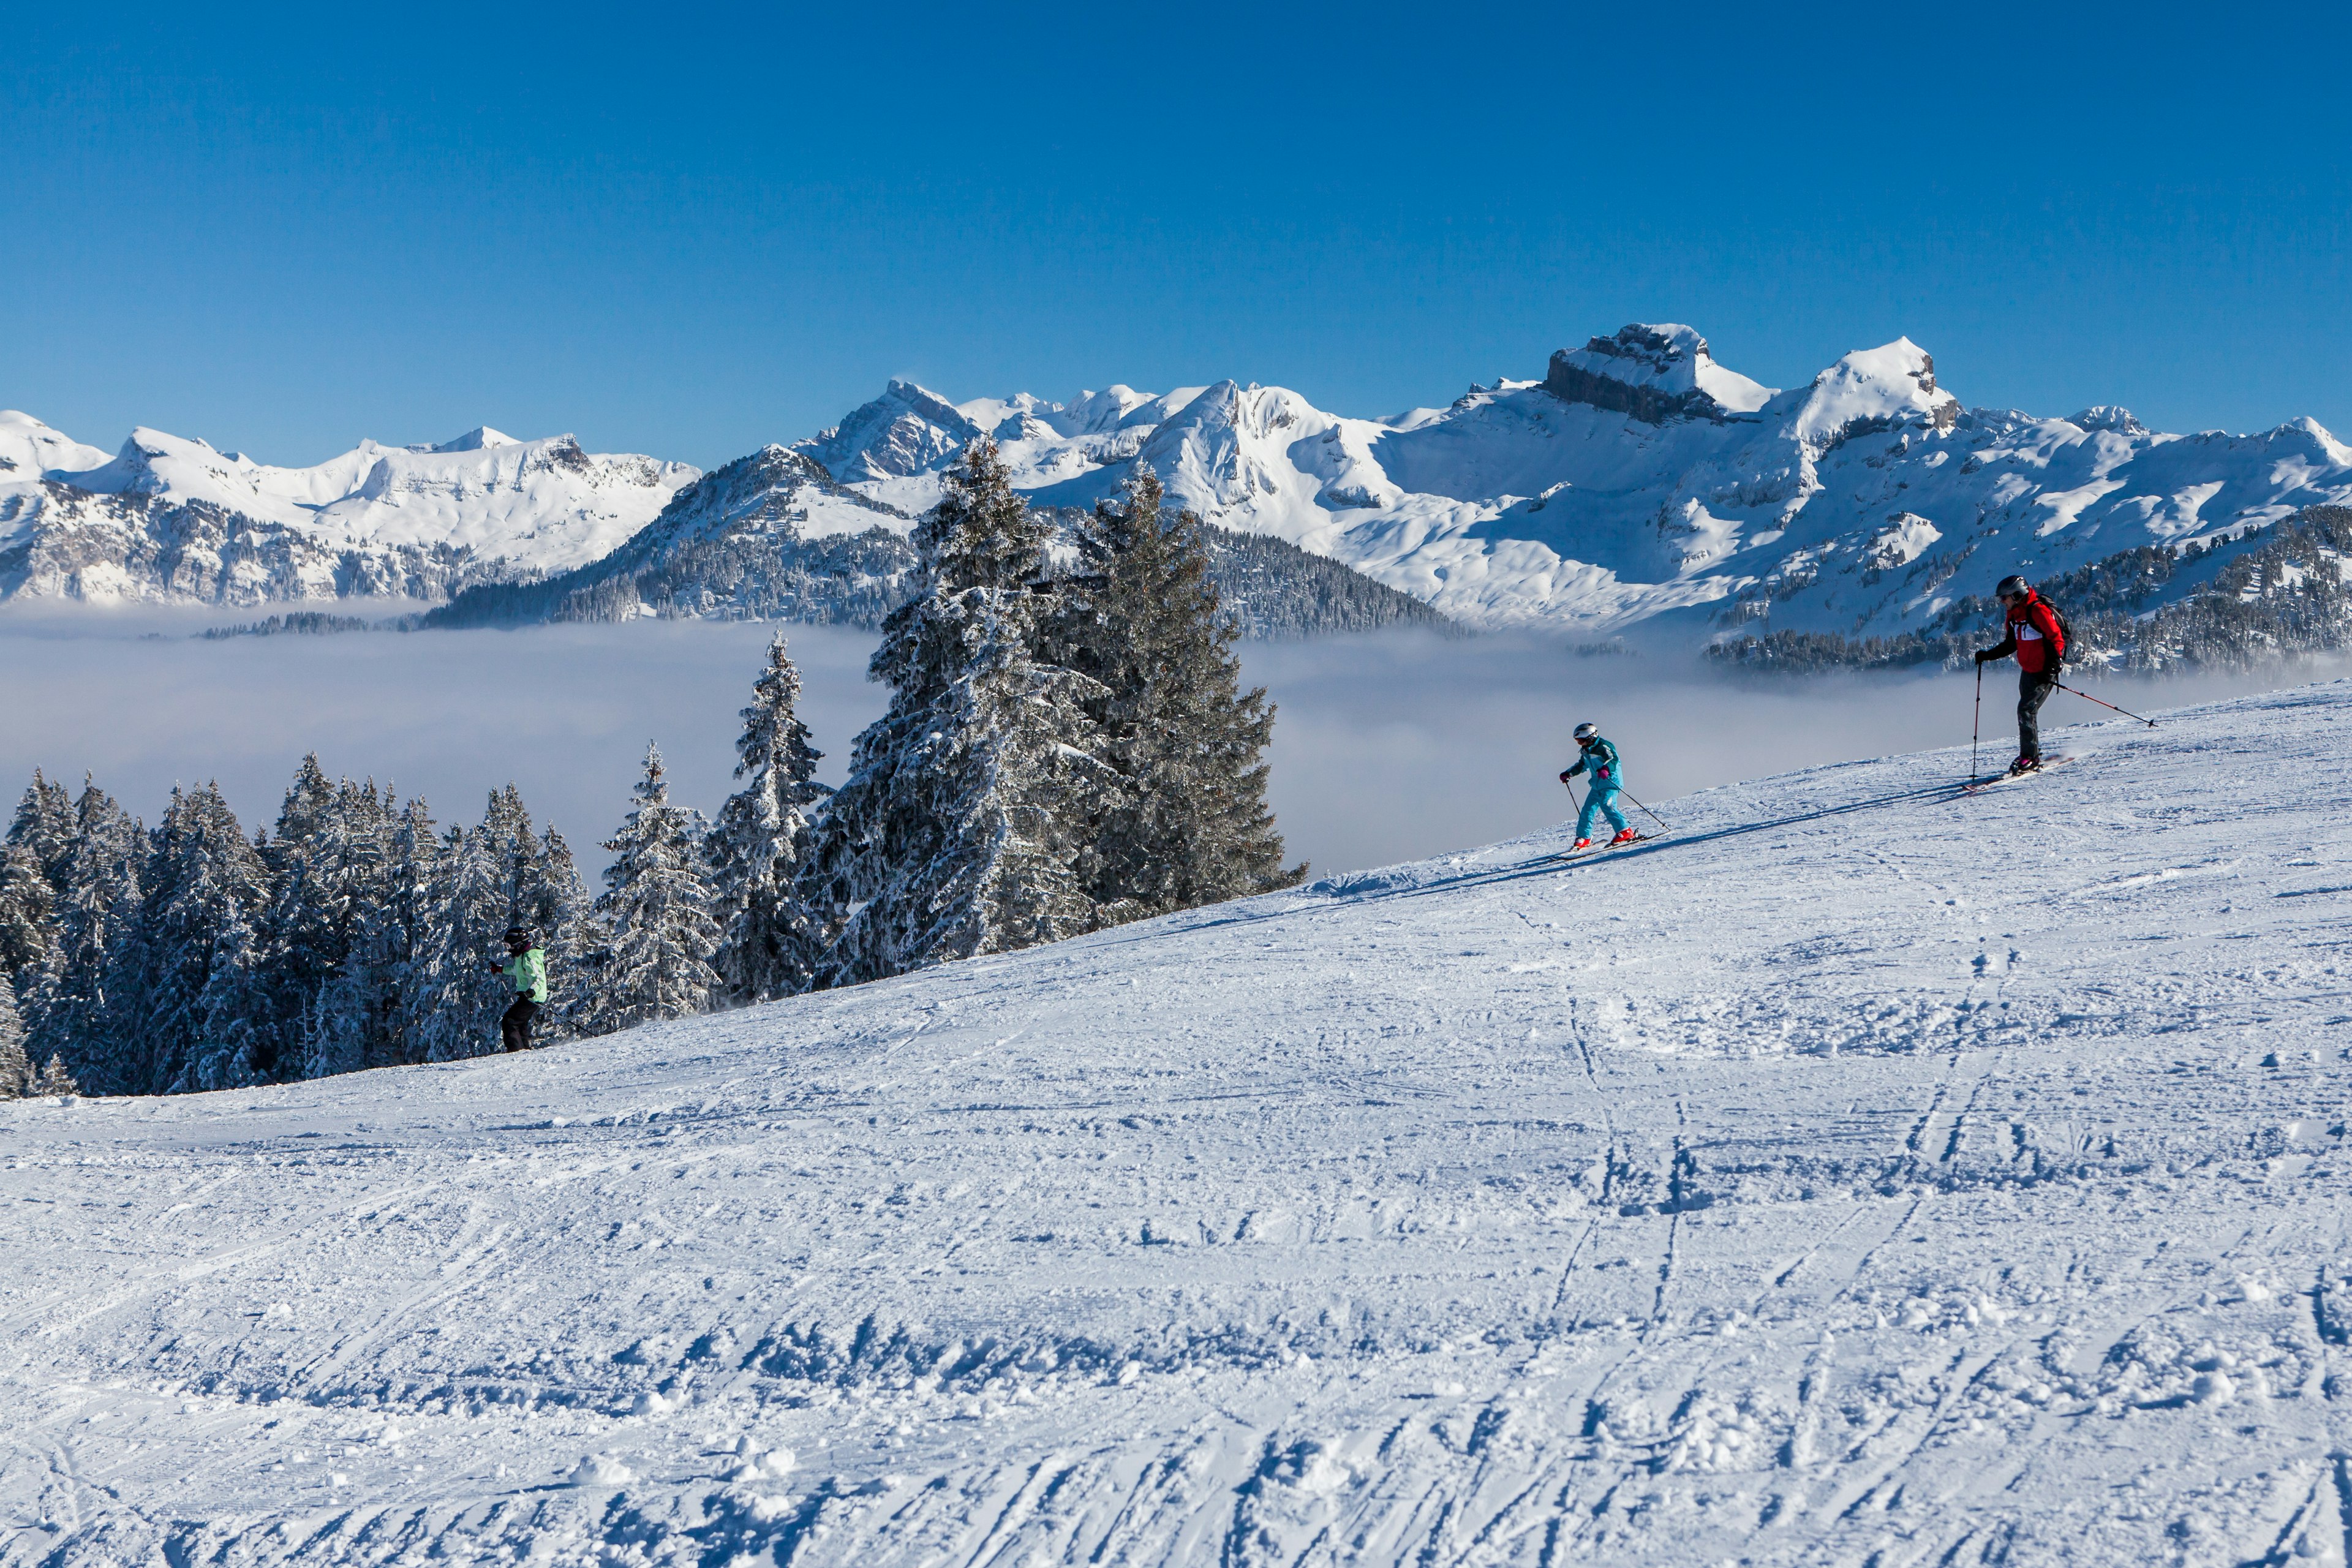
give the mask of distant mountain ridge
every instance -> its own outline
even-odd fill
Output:
[[[434,600],[499,582],[639,583],[648,613],[840,612],[887,577],[887,541],[938,499],[942,473],[974,438],[994,438],[1035,505],[1083,509],[1113,493],[1137,463],[1158,473],[1171,500],[1230,533],[1266,537],[1346,566],[1464,623],[1612,634],[1641,625],[1686,647],[1783,632],[1854,639],[1938,635],[1954,609],[2007,571],[2056,576],[2139,549],[2250,548],[2245,537],[2313,507],[2352,504],[2352,450],[2308,418],[2253,435],[2166,435],[2106,405],[2062,419],[1969,405],[1940,380],[1933,356],[1907,338],[1845,354],[1800,388],[1771,389],[1718,363],[1706,338],[1682,323],[1635,323],[1550,354],[1541,378],[1475,385],[1451,404],[1375,419],[1328,414],[1291,390],[1228,380],[1158,395],[1116,384],[1060,404],[1024,394],[958,402],[902,379],[826,430],[786,447],[824,478],[794,479],[795,538],[787,551],[772,531],[672,520],[636,543],[698,472],[647,458],[589,456],[567,437],[518,443],[487,429],[435,447],[362,447],[311,470],[276,469],[143,429],[112,459],[21,416],[0,416],[0,596],[174,599],[240,605],[401,594]],[[621,611],[615,585],[599,588],[602,615]]]
[[[522,442],[484,426],[445,443],[391,447],[372,441],[311,468],[280,468],[142,426],[110,458],[16,411],[0,411],[0,597],[244,605],[333,598],[444,598],[470,582],[561,570],[603,556],[637,532],[700,470],[637,454],[587,454],[570,435]]]
[[[909,538],[913,518],[835,480],[814,457],[773,445],[717,469],[679,492],[662,514],[622,548],[594,563],[541,581],[471,586],[421,618],[425,627],[635,619],[643,617],[821,621],[874,626],[915,592],[918,556]],[[1212,576],[1245,637],[1297,637],[1407,623],[1450,630],[1446,618],[1418,601],[1279,540],[1207,530]],[[1084,516],[1071,509],[1054,519],[1066,531]]]
[[[1844,355],[1801,388],[1776,391],[1717,363],[1706,339],[1686,325],[1637,323],[1552,354],[1543,379],[1475,385],[1451,405],[1372,420],[1329,415],[1287,389],[1225,382],[1155,397],[1121,386],[1058,405],[1026,396],[958,404],[903,381],[799,450],[823,452],[860,489],[914,511],[936,498],[939,475],[977,428],[1000,440],[1022,486],[1043,504],[1085,506],[1113,489],[1134,461],[1152,467],[1175,501],[1234,532],[1272,535],[1338,560],[1473,625],[1537,625],[1606,633],[1649,622],[1685,643],[1744,637],[1759,626],[1859,637],[1917,633],[2005,573],[2060,574],[2134,548],[2225,544],[2314,506],[2352,502],[2352,451],[2307,418],[2253,436],[2152,433],[2125,409],[2095,405],[2063,420],[1968,405],[1939,382],[1932,355],[1907,339]]]

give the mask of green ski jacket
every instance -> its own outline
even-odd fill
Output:
[[[519,956],[512,958],[502,972],[514,982],[518,998],[542,1005],[547,999],[547,979],[543,950],[534,947]]]

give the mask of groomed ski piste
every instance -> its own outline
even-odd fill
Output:
[[[2053,730],[2063,773],[1962,798],[1968,749],[1833,766],[1653,803],[1674,834],[1591,859],[1536,865],[1570,829],[902,979],[540,1052],[179,1100],[27,1101],[0,1109],[7,1226],[0,1258],[0,1557],[14,1564],[465,1562],[865,1563],[2342,1564],[2352,1510],[2352,1165],[2344,1148],[2352,1037],[2352,684],[2337,682],[2161,716]]]

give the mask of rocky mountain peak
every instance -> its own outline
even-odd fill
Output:
[[[1715,363],[1706,340],[1688,325],[1629,323],[1612,336],[1590,338],[1582,349],[1556,351],[1543,384],[1557,396],[1655,424],[1688,417],[1722,422],[1731,415],[1755,412],[1771,396],[1770,389]]]

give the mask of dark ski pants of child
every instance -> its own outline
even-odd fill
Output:
[[[1627,831],[1630,825],[1617,805],[1618,790],[1613,788],[1604,789],[1596,787],[1588,794],[1579,816],[1576,835],[1579,839],[1591,839],[1596,814],[1602,816],[1619,832]]]
[[[526,998],[520,998],[502,1015],[500,1022],[501,1034],[505,1050],[510,1052],[530,1049],[530,1033],[532,1021],[540,1008],[540,1005]]]
[[[2055,687],[2055,671],[2021,671],[2017,715],[2020,755],[2038,762],[2042,759],[2038,731],[2038,712]]]

